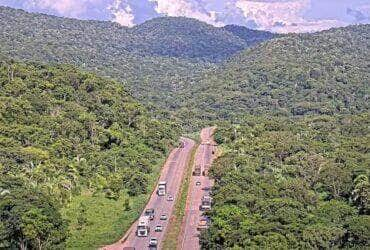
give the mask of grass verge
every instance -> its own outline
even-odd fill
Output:
[[[191,138],[198,142],[196,144],[192,149],[190,161],[188,163],[186,174],[182,180],[179,197],[176,201],[174,213],[170,219],[170,221],[165,237],[163,244],[163,250],[173,250],[175,245],[177,247],[177,242],[179,235],[181,231],[182,223],[184,217],[188,191],[192,174],[192,167],[194,163],[196,151],[199,145],[199,134],[197,135],[191,134],[193,135],[188,137]]]
[[[150,197],[151,193],[134,197],[129,197],[126,193],[121,193],[120,198],[116,200],[106,198],[101,194],[94,196],[86,189],[79,195],[74,197],[67,207],[62,209],[63,216],[70,221],[69,230],[70,234],[67,240],[67,249],[72,249],[87,250],[94,249],[118,241],[129,228],[134,221],[137,220]],[[163,159],[160,164],[156,165],[151,176],[149,181],[148,190],[154,190],[162,168],[166,159]],[[130,210],[125,210],[125,202],[126,204],[129,198]],[[83,221],[83,226],[78,226],[81,221],[81,217]],[[81,207],[83,207],[83,218],[81,215]]]

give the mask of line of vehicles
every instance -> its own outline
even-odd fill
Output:
[[[202,190],[206,193],[202,196],[199,208],[200,211],[207,211],[211,210],[212,206],[212,197],[210,196],[212,192],[210,187],[203,187]],[[209,227],[210,221],[209,217],[203,213],[201,215],[197,226],[197,230],[200,231],[205,230]],[[193,172],[193,176],[208,176],[210,167],[210,164],[205,164],[204,167],[203,172],[201,165],[196,165]],[[207,141],[203,144],[210,146],[214,145],[210,142],[212,141]],[[195,183],[196,186],[201,186],[201,183],[198,179]],[[211,152],[211,153],[215,155],[215,151],[213,148]]]
[[[136,234],[137,237],[148,237],[150,234],[150,221],[153,221],[155,217],[155,210],[152,208],[145,210],[142,216],[140,217],[137,225]],[[211,194],[210,187],[205,187],[201,190],[206,191],[206,195],[203,196],[199,208],[200,211],[207,211],[211,210],[212,204],[212,197],[209,195]],[[156,194],[159,196],[166,196],[166,201],[173,201],[174,197],[167,192],[167,181],[160,181],[157,187]],[[196,165],[193,171],[193,176],[207,176],[210,165],[205,165],[203,171],[200,165]],[[207,229],[209,225],[210,221],[208,217],[204,215],[202,215],[198,224],[197,229],[199,231]],[[150,237],[148,245],[150,249],[157,249],[158,245],[158,239],[155,237]],[[164,229],[162,225],[158,224],[159,225],[155,225],[154,230],[156,232],[162,232]],[[160,221],[167,221],[167,214],[161,214],[159,218]],[[198,180],[196,182],[196,186],[201,186],[202,183]],[[179,147],[182,148],[184,147],[184,142],[180,142]],[[207,141],[206,144],[211,145],[210,141]],[[214,154],[214,151],[211,152]]]
[[[150,221],[153,221],[155,217],[155,210],[152,208],[150,208],[145,210],[142,216],[140,217],[137,225],[136,234],[137,237],[148,237],[150,233],[151,228],[150,227]],[[165,181],[160,181],[158,184],[156,192],[158,196],[166,196],[166,200],[169,201],[173,201],[174,197],[170,194],[168,194],[167,189],[167,182]],[[155,237],[151,237],[149,240],[149,249],[157,249],[158,243],[158,239]],[[163,226],[158,224],[154,227],[154,231],[157,232],[162,232],[163,230]],[[166,221],[168,219],[166,214],[161,214],[159,218],[161,222],[162,221]]]

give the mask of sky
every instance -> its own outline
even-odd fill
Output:
[[[82,19],[109,20],[130,27],[144,22],[154,17],[167,16],[182,16],[194,18],[216,26],[223,26],[229,24],[234,24],[246,26],[250,28],[281,33],[296,32],[312,32],[330,28],[362,23],[370,23],[370,0],[0,0],[0,5],[23,9],[28,11]]]

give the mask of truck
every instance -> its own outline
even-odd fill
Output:
[[[209,210],[211,209],[212,199],[210,196],[206,195],[202,197],[201,201],[200,210]]]
[[[167,184],[166,181],[160,181],[158,184],[157,195],[160,196],[165,196],[166,194],[166,188]]]
[[[201,166],[200,165],[196,165],[193,172],[193,176],[200,176],[201,174]]]
[[[150,208],[152,209],[146,209],[144,213],[144,216],[150,217],[148,218],[151,220],[155,219],[154,218],[154,209]]]
[[[137,225],[136,235],[139,237],[146,237],[148,236],[150,231],[149,222],[150,218],[147,216],[141,216]]]

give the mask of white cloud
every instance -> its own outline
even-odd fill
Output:
[[[311,7],[311,0],[285,0],[281,1],[247,0],[239,0],[234,4],[243,11],[245,18],[254,21],[260,29],[282,33],[295,32],[310,32],[327,29],[331,27],[335,27],[345,25],[345,23],[335,20],[327,20],[309,21],[304,18],[304,12]]]
[[[95,1],[83,0],[78,1],[74,0],[33,0],[29,1],[25,1],[24,6],[27,8],[39,8],[47,10],[51,10],[55,11],[59,14],[64,16],[73,17],[78,17],[82,12],[86,11],[87,5],[92,3]]]
[[[217,16],[215,11],[210,11],[205,9],[201,2],[194,0],[175,0],[171,1],[167,0],[150,0],[148,1],[153,2],[157,5],[155,9],[157,13],[166,15],[171,16],[183,16],[188,17],[195,18],[201,21],[217,26],[222,26],[225,24],[217,20]]]
[[[116,22],[124,26],[130,27],[134,26],[134,20],[135,16],[134,15],[131,6],[127,3],[122,0],[115,0],[112,4],[108,6],[108,11],[109,9],[114,17],[112,21]]]

